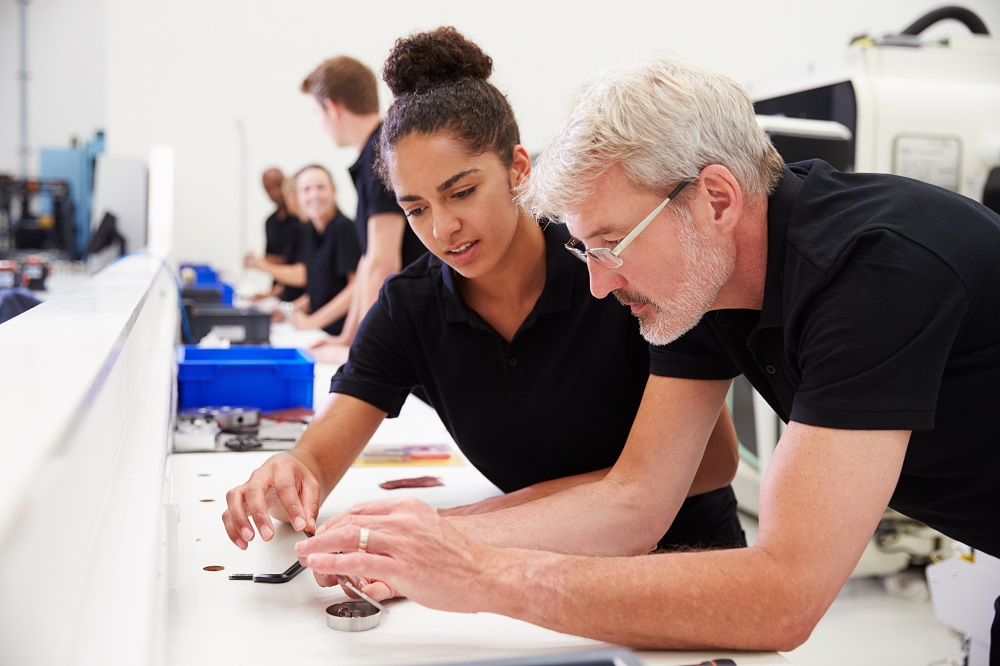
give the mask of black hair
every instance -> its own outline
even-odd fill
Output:
[[[453,27],[448,26],[398,39],[384,66],[383,77],[395,97],[383,123],[375,170],[384,183],[389,183],[385,159],[401,139],[412,133],[429,134],[446,131],[475,155],[493,150],[507,167],[513,163],[513,148],[520,143],[519,130],[511,107],[505,95],[487,81],[493,69],[493,61],[480,47],[466,38]]]

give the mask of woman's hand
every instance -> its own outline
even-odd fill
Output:
[[[265,542],[275,535],[271,515],[289,521],[295,530],[313,532],[319,507],[320,484],[308,467],[291,453],[281,453],[268,459],[261,467],[254,471],[247,482],[229,491],[226,497],[228,507],[221,517],[229,537],[240,549],[246,549],[255,536],[254,525]]]

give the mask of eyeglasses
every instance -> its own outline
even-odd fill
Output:
[[[619,256],[625,249],[681,191],[691,181],[683,181],[644,219],[612,249],[600,247],[581,250],[578,246],[580,241],[572,237],[565,245],[566,249],[583,262],[587,262],[589,256],[607,268],[619,268],[624,262]]]

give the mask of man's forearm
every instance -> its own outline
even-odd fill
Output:
[[[809,598],[764,549],[752,548],[694,553],[674,553],[625,558],[597,558],[509,549],[489,549],[487,573],[466,588],[472,606],[479,610],[510,616],[557,631],[636,648],[699,649],[717,647],[752,650],[788,650],[802,642],[830,602],[824,598]]]
[[[495,545],[543,549],[592,555],[634,555],[652,550],[671,523],[687,495],[705,452],[705,444],[719,420],[720,409],[729,383],[682,380],[651,376],[627,442],[614,467],[599,481],[579,484],[534,501],[482,515],[457,516],[452,519],[454,526],[479,541]],[[674,423],[684,423],[685,428],[679,431],[673,428]],[[581,521],[581,507],[587,508]],[[669,443],[670,454],[663,450]]]
[[[663,516],[662,512],[654,512],[625,488],[612,481],[604,480],[583,482],[535,500],[482,514],[449,517],[451,524],[474,540],[496,546],[537,549],[593,555],[632,555],[650,552],[674,515]],[[581,522],[580,506],[588,506],[588,513]]]
[[[546,497],[557,492],[582,484],[600,480],[606,475],[608,468],[591,472],[549,480],[532,485],[513,492],[488,498],[472,504],[442,510],[438,512],[444,516],[453,516],[483,514],[517,506]]]

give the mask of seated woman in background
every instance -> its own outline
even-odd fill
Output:
[[[350,303],[356,269],[361,253],[352,221],[340,213],[336,204],[334,185],[329,171],[318,165],[310,165],[299,171],[294,178],[296,190],[297,208],[307,221],[302,227],[298,258],[293,263],[281,265],[248,254],[244,266],[267,272],[278,283],[304,289],[304,294],[293,301],[292,324],[301,329],[322,329],[333,336],[340,331]]]
[[[231,540],[242,549],[254,538],[254,524],[265,541],[274,536],[269,512],[301,531],[314,531],[319,508],[386,417],[397,415],[411,390],[422,389],[466,458],[506,495],[446,511],[458,527],[477,537],[475,521],[491,512],[539,498],[565,487],[599,480],[620,455],[640,406],[649,375],[649,350],[631,313],[614,299],[598,300],[590,296],[588,270],[563,247],[569,238],[564,226],[540,224],[514,202],[514,189],[530,174],[530,161],[507,98],[488,81],[493,60],[451,27],[397,41],[383,75],[396,97],[384,123],[379,151],[381,175],[389,181],[412,227],[430,252],[385,282],[379,298],[360,325],[347,361],[331,380],[332,401],[290,452],[273,455],[242,485],[229,492],[223,522]],[[737,466],[736,437],[728,411],[723,409],[705,447],[679,453],[662,487],[675,508],[662,516],[663,539],[649,550],[745,546],[730,482]],[[379,600],[395,594],[383,582],[371,581],[362,590]],[[492,543],[531,536],[490,533]],[[322,585],[336,584],[334,576],[316,574]]]

